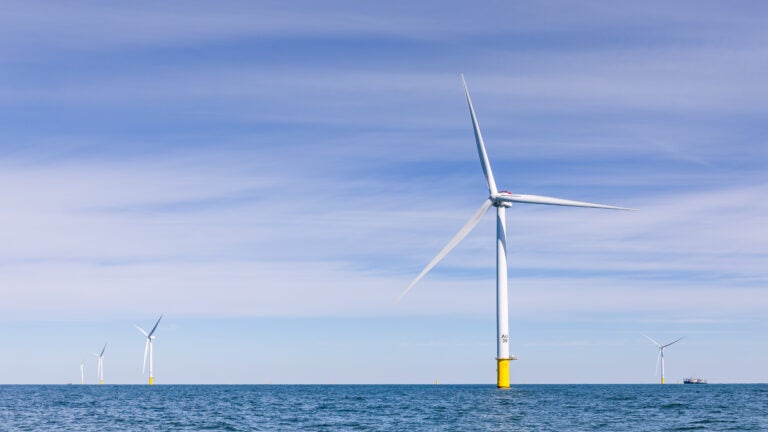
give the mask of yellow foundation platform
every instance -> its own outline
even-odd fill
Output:
[[[507,358],[497,358],[497,388],[510,388],[510,382],[509,365],[510,361],[518,359],[515,356]]]

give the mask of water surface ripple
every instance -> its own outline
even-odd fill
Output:
[[[393,430],[460,431],[768,431],[768,385],[711,385],[520,385],[504,391],[485,385],[268,385],[221,386],[217,385],[98,386],[86,385],[12,385],[0,386],[0,431],[9,431],[368,431]]]

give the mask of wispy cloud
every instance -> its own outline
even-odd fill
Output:
[[[414,188],[380,189],[373,195],[345,189],[346,175],[318,177],[307,187],[277,164],[273,167],[243,162],[239,157],[209,166],[211,158],[186,156],[168,160],[59,164],[34,168],[5,166],[3,183],[17,186],[3,191],[2,199],[16,211],[3,215],[3,286],[12,287],[13,309],[68,310],[93,307],[124,312],[142,308],[144,297],[155,296],[157,304],[180,313],[267,315],[341,315],[414,313],[427,302],[441,312],[478,313],[492,303],[492,290],[476,288],[493,284],[493,225],[484,223],[460,246],[404,305],[395,306],[392,300],[415,272],[437,251],[470,212],[461,195],[441,197],[439,207],[418,201],[424,192]],[[656,196],[629,203],[642,209],[634,213],[591,212],[575,209],[516,207],[510,213],[511,275],[516,304],[524,310],[548,311],[685,310],[693,304],[698,312],[753,311],[766,307],[758,299],[767,279],[762,264],[767,233],[759,227],[762,186],[681,195]],[[49,291],[54,293],[45,307],[37,299]]]

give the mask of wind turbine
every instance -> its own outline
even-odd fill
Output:
[[[92,354],[97,357],[98,362],[97,371],[97,376],[99,380],[99,384],[104,384],[104,371],[103,362],[104,352],[106,348],[107,345],[106,342],[103,348],[99,354],[95,353]],[[82,368],[82,362],[81,364],[81,370]]]
[[[657,357],[656,372],[658,374],[659,362],[661,365],[661,384],[665,384],[665,375],[664,352],[664,348],[665,348],[679,341],[685,337],[682,337],[671,342],[663,345],[646,335],[643,335],[658,347],[659,351],[659,356]]]
[[[81,361],[80,366],[81,377],[81,381],[80,383],[81,385],[84,384],[85,380],[84,379],[84,361]]]
[[[509,361],[517,359],[509,354],[508,315],[507,260],[506,229],[506,208],[511,207],[513,203],[523,203],[624,210],[632,210],[627,208],[542,196],[515,194],[497,188],[468,89],[462,74],[462,81],[472,123],[478,153],[483,173],[485,177],[489,195],[480,207],[471,218],[399,296],[397,301],[401,300],[417,283],[454,248],[465,238],[478,223],[482,217],[492,206],[496,208],[496,225],[497,229],[496,244],[497,281],[496,286],[497,320],[497,388],[509,388]]]
[[[140,327],[136,325],[135,327],[145,336],[147,340],[145,345],[144,362],[143,366],[142,373],[145,373],[146,369],[147,359],[147,354],[149,357],[149,385],[154,385],[153,358],[153,340],[157,337],[154,334],[157,328],[159,323],[163,316],[161,315],[149,333],[145,331]]]

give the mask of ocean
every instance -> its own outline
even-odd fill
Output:
[[[157,385],[0,385],[0,431],[392,431],[764,431],[768,431],[768,384],[743,385],[518,385],[505,391],[489,385]]]

